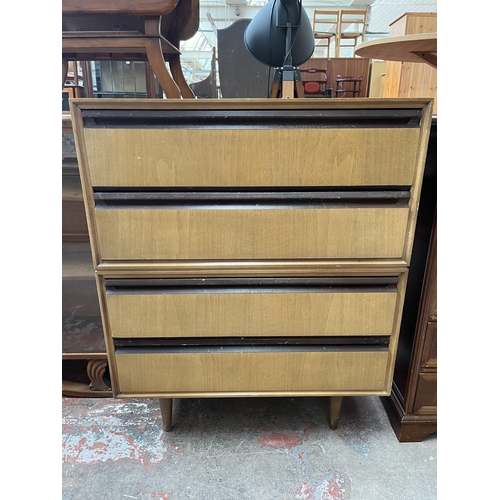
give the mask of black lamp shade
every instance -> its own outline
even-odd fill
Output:
[[[246,29],[244,35],[244,42],[246,47],[253,56],[261,62],[272,67],[281,67],[285,65],[286,53],[286,22],[291,23],[291,56],[293,66],[299,66],[308,60],[314,52],[314,38],[309,18],[298,0],[270,0],[254,17]]]

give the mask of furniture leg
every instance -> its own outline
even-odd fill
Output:
[[[167,69],[165,60],[162,52],[160,26],[161,28],[161,16],[147,16],[145,19],[145,32],[146,36],[152,36],[146,42],[146,52],[148,61],[155,75],[167,98],[182,98],[180,90]]]
[[[68,60],[66,59],[62,59],[62,87],[64,90],[64,87],[68,71]]]
[[[196,98],[192,90],[187,83],[184,76],[181,66],[180,59],[180,55],[173,55],[169,61],[170,68],[173,79],[179,88],[180,91],[183,98]]]
[[[296,81],[295,84],[297,96],[299,98],[303,98],[305,97],[304,90],[304,86],[302,81]]]
[[[162,53],[160,40],[153,40],[146,40],[146,51],[148,60],[155,75],[167,98],[182,98],[181,93],[178,87],[170,75],[166,67],[166,64]]]
[[[85,92],[85,97],[90,98],[94,97],[93,96],[92,85],[92,80],[90,66],[90,62],[88,61],[84,61],[82,66],[83,76],[83,81]]]
[[[171,431],[172,427],[172,414],[173,398],[161,398],[159,399],[162,418],[163,428],[165,432]]]
[[[90,387],[91,390],[104,391],[111,391],[111,389],[104,380],[104,375],[108,366],[107,360],[89,360],[87,367],[87,374],[91,382]]]
[[[329,399],[329,425],[332,430],[338,429],[337,428],[343,397],[341,396],[330,396]]]
[[[268,97],[273,98],[277,98],[280,87],[280,86],[279,82],[273,82],[271,87],[270,96]]]
[[[145,64],[146,68],[145,74],[146,72],[146,94],[148,98],[156,98],[156,96],[155,76],[150,64],[146,60]]]

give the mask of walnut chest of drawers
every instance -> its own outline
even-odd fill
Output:
[[[432,111],[431,99],[361,99],[138,100],[72,99],[71,109],[114,397],[159,397],[167,431],[171,425],[171,398],[242,396],[330,396],[331,405],[330,426],[335,427],[342,395],[390,395],[401,314],[413,241]]]

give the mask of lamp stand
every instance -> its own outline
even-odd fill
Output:
[[[288,99],[297,97],[302,99],[304,96],[304,87],[300,76],[300,72],[298,68],[294,68],[288,69],[285,67],[281,68],[276,68],[276,69],[269,97],[272,98],[276,98],[280,97],[284,99]]]
[[[287,99],[294,98],[296,93],[296,97],[304,97],[304,89],[298,68],[294,68],[292,64],[292,58],[291,53],[292,43],[291,39],[292,35],[292,26],[290,22],[288,22],[283,26],[286,30],[285,39],[286,43],[285,52],[286,55],[283,67],[276,69],[270,94],[270,98],[276,98],[280,93],[282,98]]]

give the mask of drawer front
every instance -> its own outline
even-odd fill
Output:
[[[275,208],[264,209],[224,208],[211,207],[194,209],[188,208],[99,208],[95,209],[95,216],[101,260],[228,259],[364,258],[401,258],[403,254],[409,210],[405,208],[372,207],[368,208]]]
[[[204,187],[254,186],[410,186],[413,182],[420,128],[279,128],[275,129],[149,128],[89,128],[84,130],[92,186],[132,186]]]
[[[242,392],[251,391],[261,392],[286,391],[384,391],[388,357],[388,352],[241,352],[213,352],[121,354],[117,352],[116,361],[120,393],[138,394],[159,393]]]
[[[413,412],[421,414],[435,414],[437,410],[437,373],[419,373],[418,378],[417,387],[415,397]]]
[[[392,334],[396,307],[397,291],[395,285],[323,286],[306,287],[285,285],[275,286],[247,286],[241,279],[227,280],[225,286],[182,286],[183,280],[177,280],[179,286],[129,286],[120,285],[124,280],[113,280],[118,286],[107,287],[106,302],[111,335],[116,338],[247,337],[338,336],[388,336]],[[154,284],[163,280],[149,280]]]

